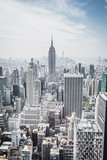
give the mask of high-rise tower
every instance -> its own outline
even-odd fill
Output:
[[[98,123],[102,131],[103,135],[103,145],[102,149],[103,151],[103,155],[102,160],[106,160],[107,158],[107,92],[103,93],[100,93],[96,100],[96,113],[95,111],[96,115],[95,113],[97,123]]]
[[[75,112],[77,117],[80,118],[81,118],[82,114],[82,97],[83,83],[82,85],[83,81],[83,77],[82,75],[78,75],[74,74],[75,75],[69,74],[65,74],[64,77],[64,117],[69,115],[70,117],[72,114],[72,112]]]
[[[48,60],[48,66],[49,78],[49,82],[55,82],[56,80],[56,58],[55,49],[53,45],[53,39],[51,39],[51,45],[49,49]]]
[[[102,86],[101,91],[103,92],[107,92],[107,73],[103,73],[102,76]]]
[[[34,72],[33,68],[28,68],[27,73],[27,104],[32,105],[33,105],[34,101],[34,87],[35,79]]]

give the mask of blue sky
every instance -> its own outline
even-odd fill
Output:
[[[96,57],[100,56],[105,58],[107,54],[107,0],[0,0],[0,57],[5,57],[28,58],[32,57],[37,58],[48,55],[48,52],[50,44],[51,35],[53,35],[54,43],[57,55],[61,56],[63,50],[65,55],[65,56],[74,57]]]

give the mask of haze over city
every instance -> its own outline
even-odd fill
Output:
[[[107,52],[107,0],[0,0],[0,160],[56,160],[107,160]]]
[[[97,57],[99,56],[106,57],[107,45],[106,46],[107,38],[107,0],[64,0],[52,0],[48,1],[44,0],[37,0],[39,1],[33,0],[0,0],[0,57],[3,58],[11,57],[18,58],[27,58],[32,57],[36,58],[44,56],[47,56],[49,43],[50,43],[51,35],[53,35],[54,43],[57,55],[61,56],[63,50],[66,56],[73,57]]]

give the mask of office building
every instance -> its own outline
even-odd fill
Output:
[[[55,49],[53,45],[53,40],[51,40],[51,45],[49,49],[48,58],[48,66],[49,78],[49,82],[55,82],[56,80],[56,58]]]
[[[85,160],[87,159],[98,160],[102,160],[102,132],[99,126],[95,121],[91,121],[90,119],[90,121],[85,119],[83,119],[79,120],[79,121],[75,123],[74,128],[74,159],[80,160],[79,159]]]
[[[36,80],[35,83],[35,90],[38,94],[41,98],[41,81],[40,80]]]
[[[17,147],[19,146],[12,146],[8,148],[7,152],[7,156],[8,160],[22,160],[22,146]]]
[[[69,115],[70,117],[72,114],[72,112],[75,112],[77,117],[81,118],[82,114],[82,98],[83,82],[83,77],[82,75],[70,74],[65,74],[64,77],[64,117]]]
[[[82,70],[81,66],[81,63],[78,64],[78,70],[80,74]]]
[[[29,105],[33,105],[34,103],[34,94],[35,86],[34,88],[35,84],[35,77],[33,68],[28,68],[27,73],[27,85],[26,83],[27,87],[27,104]]]
[[[20,114],[14,114],[16,113],[12,114],[9,118],[9,131],[13,131],[15,129],[20,129],[21,122],[21,118]]]
[[[19,74],[18,69],[14,69],[16,70],[13,70],[13,84],[15,84],[19,85]]]
[[[0,76],[3,76],[2,69],[1,65],[0,68]]]
[[[50,160],[59,160],[59,149],[55,148],[52,148],[50,151]]]
[[[17,84],[13,84],[13,96],[18,97],[20,96],[20,86]]]
[[[101,79],[97,78],[95,80],[95,97],[97,97],[99,93],[100,91],[101,93]]]
[[[4,101],[6,105],[10,105],[11,104],[12,94],[12,90],[8,88],[5,88],[4,95]]]
[[[103,92],[107,92],[107,73],[103,73],[102,76],[102,82],[101,91]]]
[[[89,72],[91,76],[92,79],[94,76],[94,65],[92,64],[90,64],[90,67]]]
[[[106,152],[107,146],[107,93],[100,93],[98,97],[97,96],[96,105],[96,114],[95,112],[96,116],[95,114],[97,122],[99,125],[102,131],[103,135],[103,158],[101,159],[106,160],[107,158],[107,150]]]
[[[74,144],[72,140],[67,140],[69,139],[65,136],[61,136],[63,137],[60,137],[59,152],[59,160],[74,160]]]
[[[0,112],[1,114],[2,106],[2,94],[0,90]]]
[[[5,113],[0,113],[0,127],[2,130],[3,132],[5,130],[7,126],[7,122],[6,115]]]
[[[15,98],[14,108],[15,108],[16,113],[21,113],[22,107],[22,101],[20,97],[19,98]]]
[[[21,113],[21,123],[22,125],[26,125],[26,126],[31,128],[32,132],[34,128],[35,130],[37,128],[39,123],[40,123],[41,111],[41,107],[39,106],[24,106],[24,107]]]
[[[53,147],[57,147],[57,138],[55,137],[44,137],[44,139],[42,143],[42,160],[50,160],[50,151]]]
[[[4,95],[4,88],[7,87],[7,78],[4,76],[0,76],[0,88],[2,95],[3,97]]]
[[[20,129],[17,130],[16,128],[14,131],[13,129],[11,136],[12,142],[12,146],[19,146],[20,138]]]
[[[45,65],[41,65],[41,69],[40,76],[41,78],[45,78],[46,74],[45,73]]]

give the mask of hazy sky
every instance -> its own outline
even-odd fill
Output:
[[[43,56],[47,56],[50,45],[51,35],[53,35],[54,42],[54,46],[56,50],[57,55],[61,56],[63,50],[65,56],[76,57],[88,57],[93,56],[91,57],[96,57],[100,56],[105,57],[107,56],[107,0],[0,0],[0,58],[5,57],[28,58],[32,57],[37,58]]]

